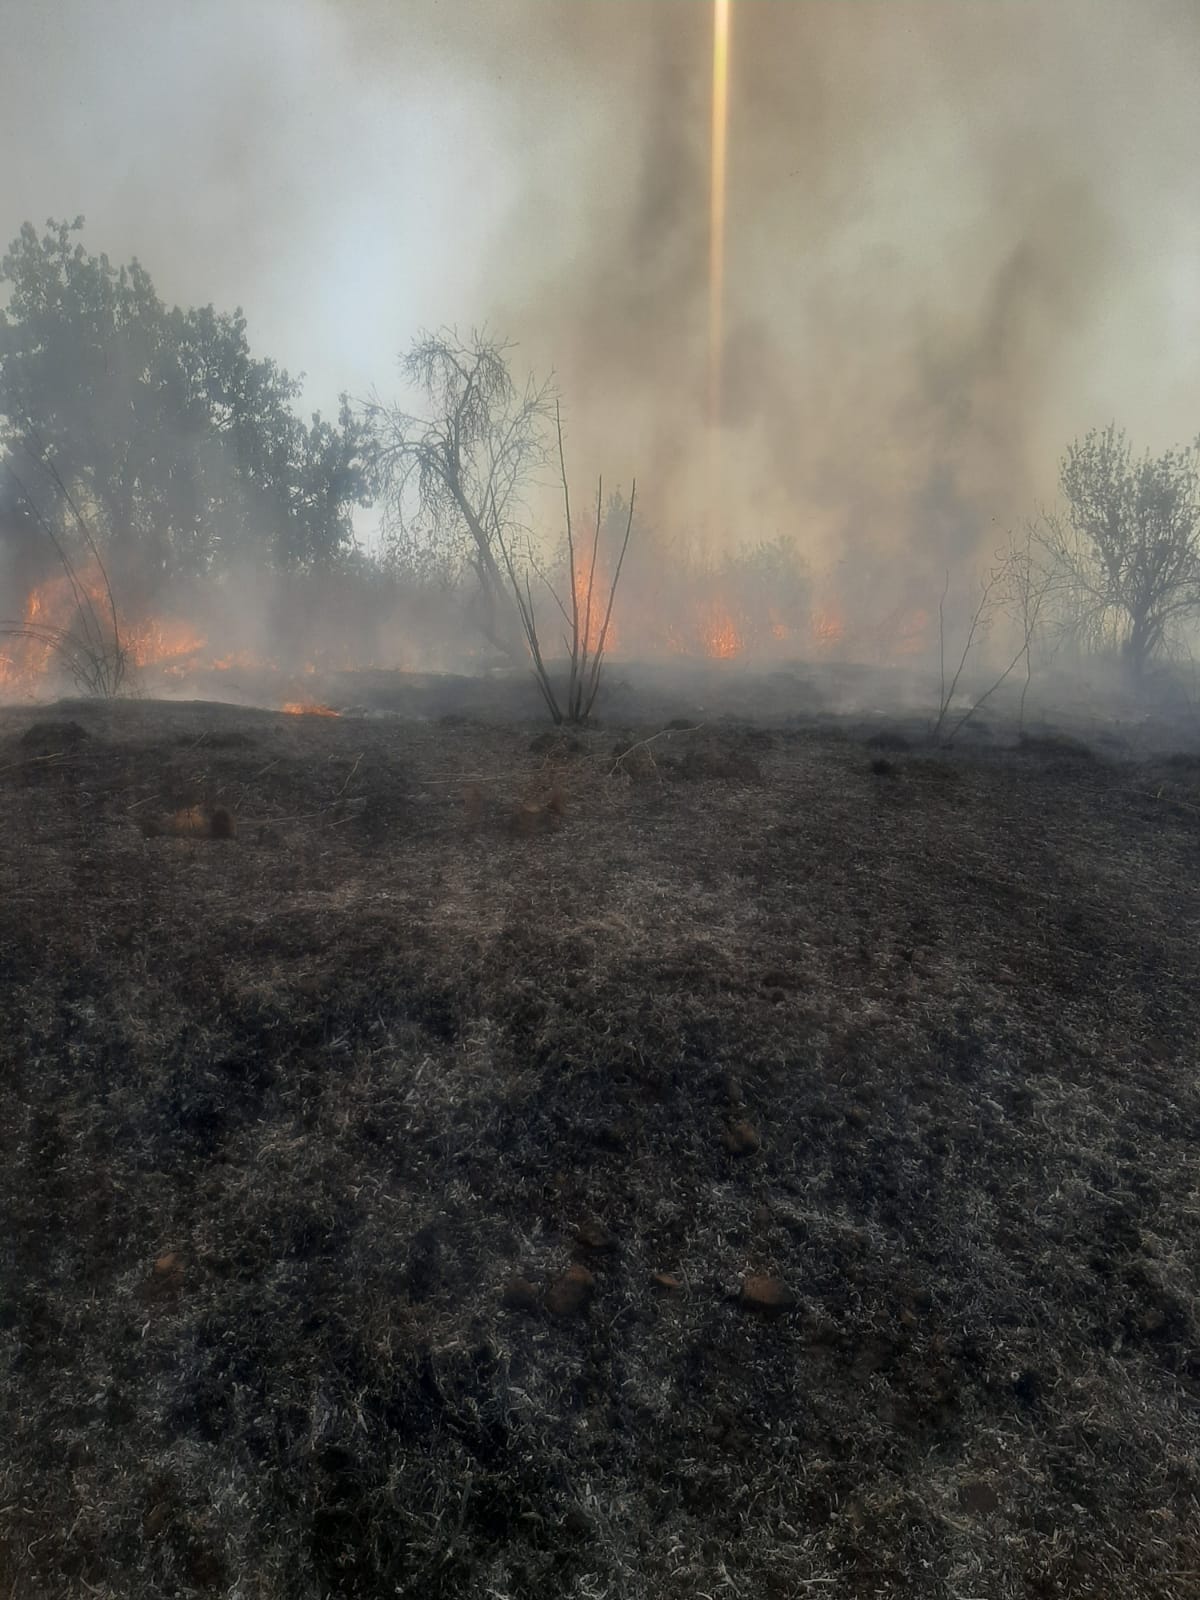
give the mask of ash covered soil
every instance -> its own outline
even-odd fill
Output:
[[[663,717],[558,737],[535,721],[291,716],[205,704],[128,703],[0,712],[0,1207],[0,1596],[483,1597],[1179,1597],[1200,1595],[1200,1088],[1200,757],[1087,748],[1058,735],[933,752],[889,728],[716,719],[663,733]],[[216,808],[233,815],[235,838],[205,836]]]

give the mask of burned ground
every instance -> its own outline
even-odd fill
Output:
[[[2,1122],[0,1596],[460,1597],[799,1595],[1183,1597],[1200,1594],[1200,1252],[1196,1171],[1200,768],[1193,758],[1121,759],[1066,738],[935,754],[904,734],[677,718],[546,739],[536,724],[295,717],[223,707],[136,703],[5,712],[0,720],[0,997]],[[170,820],[225,810],[233,838]]]

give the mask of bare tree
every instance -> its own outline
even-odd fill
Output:
[[[1010,537],[1009,547],[1000,560],[1002,604],[1013,626],[1020,646],[1013,667],[1023,661],[1026,672],[1019,699],[1018,728],[1023,731],[1027,698],[1034,674],[1034,643],[1045,640],[1044,613],[1052,582],[1051,576],[1037,557],[1033,527],[1027,526],[1022,540]]]
[[[577,546],[572,516],[560,411],[555,403],[555,431],[565,513],[570,609],[528,549],[522,561],[498,524],[495,533],[518,612],[537,683],[553,722],[582,724],[588,720],[598,695],[617,589],[631,537],[636,496],[636,479],[632,482],[623,536],[605,601],[596,584],[603,522],[603,478],[598,483],[595,518],[589,558]],[[560,700],[542,648],[540,625],[529,574],[532,568],[570,629],[563,640],[569,662],[565,709]]]
[[[549,428],[553,405],[553,385],[530,379],[518,389],[509,369],[511,346],[493,338],[484,330],[474,330],[464,339],[453,327],[419,335],[400,364],[404,378],[425,400],[422,415],[373,399],[362,408],[372,431],[371,463],[384,508],[386,530],[394,542],[419,552],[435,549],[442,558],[471,569],[479,582],[481,630],[496,647],[510,654],[521,650],[517,616],[508,598],[502,550],[526,536],[524,494],[551,459]]]
[[[939,709],[932,730],[933,741],[949,745],[974,714],[999,690],[1023,661],[1027,670],[1020,698],[1019,722],[1023,726],[1026,699],[1033,674],[1033,649],[1050,583],[1034,557],[1032,533],[1027,533],[1023,541],[1012,539],[983,579],[979,600],[972,615],[959,661],[947,684],[945,642],[945,603],[949,589],[949,572],[939,604],[939,654],[941,679]],[[956,719],[950,720],[951,707],[973,651],[984,641],[998,617],[1006,617],[1012,626],[1013,652],[1007,663]]]
[[[1200,446],[1134,459],[1125,434],[1111,426],[1102,432],[1092,431],[1070,447],[1062,464],[1060,481],[1066,501],[1066,512],[1044,514],[1037,535],[1050,573],[1057,610],[1076,639],[1091,648],[1117,643],[1135,680],[1142,679],[1151,660],[1170,642],[1171,630],[1200,609]]]

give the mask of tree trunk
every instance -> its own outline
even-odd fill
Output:
[[[1140,687],[1144,682],[1148,666],[1158,642],[1159,630],[1145,613],[1137,613],[1132,616],[1131,630],[1125,646],[1126,666],[1135,687]]]
[[[490,642],[516,665],[524,661],[526,653],[518,622],[517,612],[510,599],[506,585],[482,522],[463,494],[459,483],[450,481],[451,491],[476,545],[477,559],[472,563],[479,579],[486,622],[483,629]]]

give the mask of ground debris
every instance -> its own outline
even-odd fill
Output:
[[[595,1290],[595,1279],[591,1271],[581,1265],[573,1265],[558,1277],[548,1289],[545,1298],[546,1309],[555,1317],[569,1317],[582,1312],[590,1302]]]

